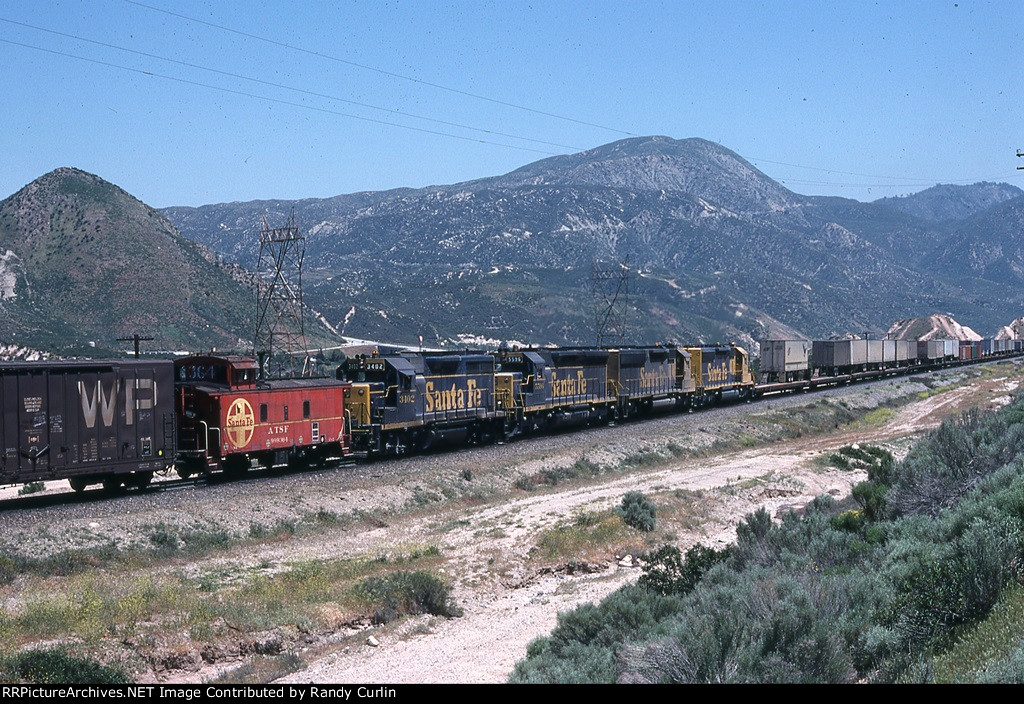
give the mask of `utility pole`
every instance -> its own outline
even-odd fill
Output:
[[[1018,157],[1024,157],[1024,152],[1018,149],[1016,153],[1017,158]],[[1017,169],[1020,170],[1024,170],[1024,166],[1018,166]]]
[[[140,335],[136,333],[132,337],[122,338],[117,338],[117,341],[134,341],[134,356],[136,359],[140,358],[140,341],[152,341],[154,337],[140,337]]]

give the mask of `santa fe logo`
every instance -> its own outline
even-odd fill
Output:
[[[246,447],[250,442],[254,433],[255,419],[251,405],[244,398],[238,398],[229,407],[226,417],[226,432],[232,444],[239,449]]]

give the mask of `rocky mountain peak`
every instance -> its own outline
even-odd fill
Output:
[[[803,199],[771,179],[734,152],[713,142],[698,138],[676,140],[662,135],[621,140],[575,154],[557,156],[535,162],[500,177],[474,182],[488,187],[547,186],[608,187],[639,191],[685,192],[737,212],[752,212],[783,210],[801,203]]]

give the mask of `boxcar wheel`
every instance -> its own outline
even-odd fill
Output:
[[[75,492],[80,493],[84,491],[88,485],[85,479],[80,477],[73,477],[68,480],[71,487]]]
[[[115,493],[121,490],[123,483],[121,479],[115,478],[107,478],[102,481],[103,490],[109,493]]]
[[[155,473],[151,471],[144,471],[142,472],[137,472],[132,475],[127,484],[133,488],[141,490],[148,486],[151,482]]]

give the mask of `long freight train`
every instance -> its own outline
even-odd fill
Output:
[[[333,379],[263,380],[253,357],[201,355],[172,360],[0,363],[0,484],[66,479],[77,492],[95,483],[110,489],[147,486],[156,472],[174,469],[183,477],[214,472],[240,474],[253,467],[318,465],[347,456],[393,456],[453,444],[485,444],[561,427],[607,424],[663,410],[693,410],[728,400],[749,400],[763,395],[1024,353],[1024,341],[928,341],[855,340],[837,341],[767,340],[761,344],[761,383],[756,382],[746,350],[734,345],[500,349],[496,351],[414,352],[353,357],[342,363]]]

